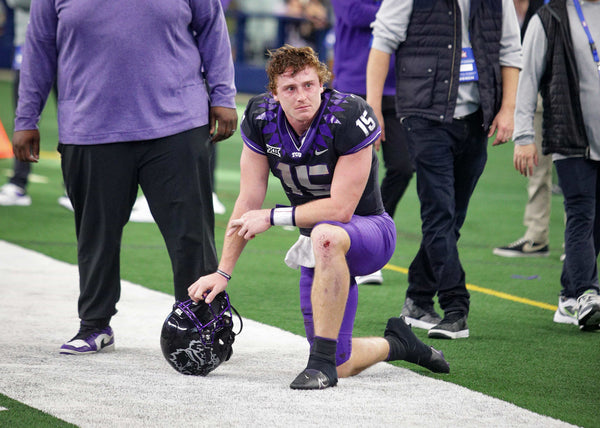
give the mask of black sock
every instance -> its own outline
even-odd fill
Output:
[[[334,385],[337,381],[336,356],[337,344],[336,340],[319,337],[315,337],[314,341],[312,345],[307,366],[306,368],[318,370],[325,374]]]
[[[384,338],[388,341],[390,349],[388,356],[385,361],[393,361],[404,360],[406,356],[406,347],[401,341],[394,337],[388,336]]]
[[[110,322],[111,318],[109,317],[107,318],[98,319],[90,320],[81,320],[80,322],[80,326],[81,328],[92,329],[100,329],[100,330],[108,326]]]
[[[388,322],[384,336],[390,345],[390,350],[386,361],[391,361],[404,360],[410,362],[419,364],[419,361],[429,358],[431,355],[430,347],[418,339],[412,331],[410,326],[405,323],[401,318],[391,318]]]

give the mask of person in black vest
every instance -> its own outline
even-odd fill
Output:
[[[514,153],[514,167],[527,177],[538,163],[539,154],[534,142],[533,117],[536,111],[537,93],[541,93],[543,103],[542,154],[552,154],[564,198],[564,205],[567,218],[565,232],[565,259],[560,280],[562,288],[554,321],[578,325],[581,330],[596,330],[600,328],[600,301],[597,268],[597,258],[600,251],[600,112],[597,105],[600,94],[600,60],[595,42],[600,40],[600,1],[553,0],[541,7],[529,23],[523,43],[524,60],[522,74],[519,79],[515,114]]]
[[[469,337],[467,322],[470,300],[465,281],[465,273],[459,259],[457,244],[466,215],[469,201],[486,162],[488,138],[494,136],[492,145],[503,144],[510,139],[513,131],[515,98],[521,59],[519,26],[513,0],[440,0],[428,1],[398,0],[383,2],[373,26],[373,41],[367,68],[367,99],[381,121],[381,94],[391,55],[395,52],[397,85],[396,98],[397,113],[406,130],[410,155],[416,170],[417,190],[421,205],[422,237],[420,248],[409,268],[408,280],[409,284],[401,314],[415,327],[428,329],[428,337],[452,339]],[[439,317],[433,307],[436,292],[444,317],[436,324],[430,321]]]

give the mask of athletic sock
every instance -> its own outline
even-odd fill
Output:
[[[404,344],[400,340],[395,337],[391,336],[387,336],[385,338],[388,342],[390,348],[389,353],[385,361],[393,361],[404,360],[406,355],[406,348]]]
[[[449,373],[449,366],[442,353],[425,344],[415,336],[410,327],[402,318],[390,318],[383,337],[389,342],[390,351],[386,360],[387,361],[403,360],[417,364],[430,370],[437,373]]]
[[[314,341],[311,348],[308,363],[306,368],[318,370],[327,376],[334,386],[337,382],[336,355],[337,346],[337,342],[336,340],[319,337],[315,337]]]
[[[388,342],[390,347],[390,351],[386,361],[392,361],[403,360],[420,365],[421,361],[429,359],[431,355],[431,348],[422,342],[415,336],[410,327],[402,319],[398,318],[389,320],[384,337]]]

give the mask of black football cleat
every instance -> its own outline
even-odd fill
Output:
[[[437,350],[432,347],[427,345],[414,335],[409,325],[407,325],[403,318],[393,318],[389,318],[385,331],[384,336],[390,344],[390,355],[387,361],[404,360],[426,368],[435,373],[450,373],[450,368],[449,364],[445,359],[442,352]]]
[[[324,373],[319,370],[313,369],[306,369],[298,375],[290,385],[290,389],[305,390],[314,390],[323,389],[336,386],[337,378],[335,382],[331,382],[329,378]]]
[[[424,366],[433,372],[440,373],[450,373],[450,367],[449,363],[445,360],[443,352],[435,349],[434,347],[430,346],[432,354],[427,365],[423,364],[423,368]]]

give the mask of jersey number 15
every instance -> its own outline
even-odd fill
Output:
[[[364,132],[365,136],[369,136],[372,131],[376,128],[376,124],[372,117],[368,116],[368,113],[366,109],[361,116],[356,121],[356,125]]]

